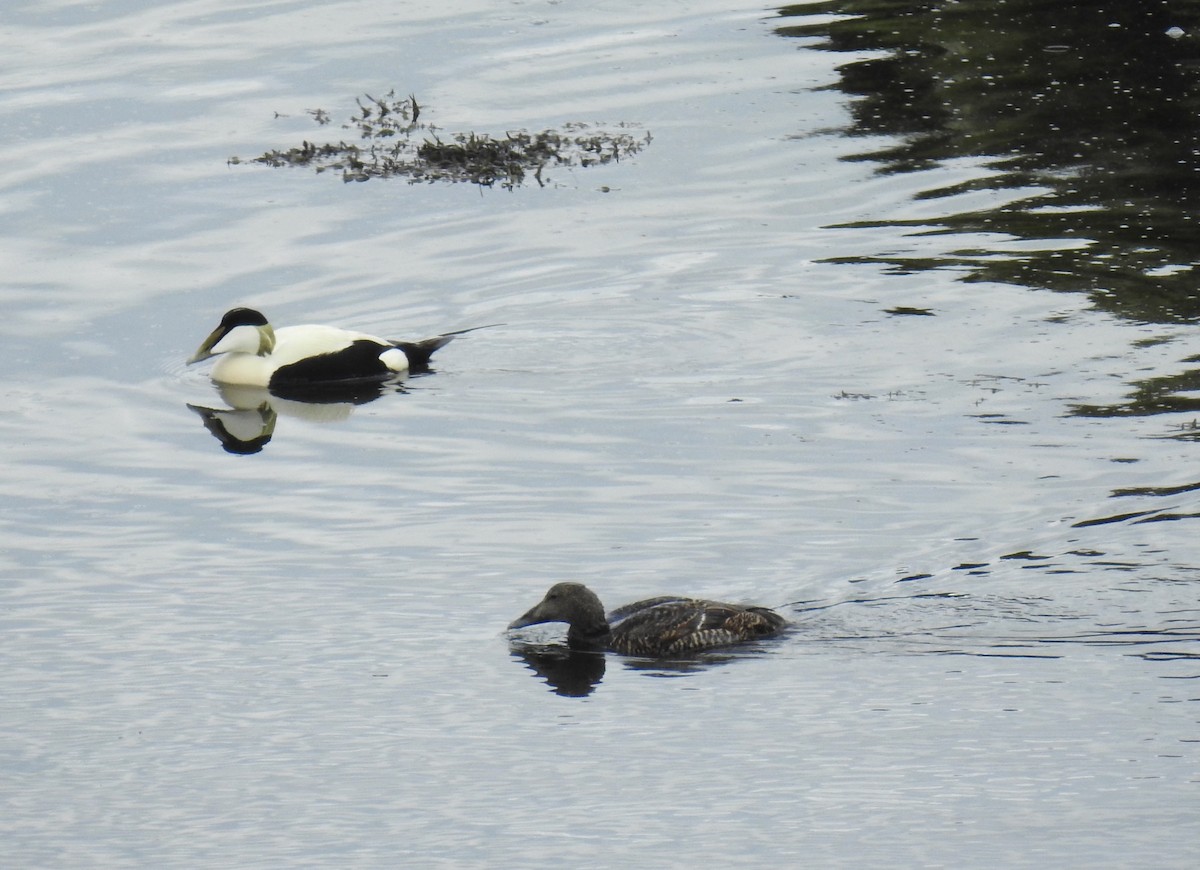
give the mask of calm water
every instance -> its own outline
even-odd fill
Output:
[[[757,5],[601,3],[271,3],[196,0],[164,4],[39,2],[0,12],[0,262],[0,396],[0,722],[0,844],[11,867],[726,866],[784,861],[811,866],[1123,866],[1194,867],[1200,782],[1200,586],[1196,244],[1200,5],[1010,3]],[[258,305],[279,324],[319,320],[404,338],[498,322],[441,350],[436,372],[365,405],[313,407],[282,403],[239,424],[271,430],[259,453],[227,453],[194,409],[237,406],[183,362],[229,306]],[[552,170],[549,183],[504,190],[387,180],[345,185],[336,174],[229,162],[327,135],[308,112],[348,118],[358,94],[416,93],[428,120],[447,132],[555,129],[573,121],[652,134],[647,150],[611,166]],[[580,662],[511,648],[502,630],[556,579],[587,581],[611,606],[648,594],[689,593],[784,607],[798,628],[778,644],[689,663]]]

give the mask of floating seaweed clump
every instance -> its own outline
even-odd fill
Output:
[[[410,183],[443,181],[515,188],[530,177],[543,187],[546,168],[603,165],[636,153],[651,142],[650,134],[608,133],[578,122],[566,124],[562,129],[537,132],[511,131],[500,137],[474,133],[445,134],[437,128],[419,121],[422,109],[413,96],[397,99],[393,91],[378,99],[369,95],[355,99],[359,110],[341,129],[358,133],[357,141],[342,140],[320,144],[304,140],[300,146],[285,150],[273,150],[246,162],[234,156],[230,163],[252,162],[275,166],[312,166],[317,172],[340,171],[344,181],[364,181],[374,178],[406,177]],[[332,123],[329,114],[321,109],[308,111],[320,127]]]

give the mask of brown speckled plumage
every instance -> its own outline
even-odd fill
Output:
[[[547,622],[564,622],[568,624],[568,646],[577,649],[609,650],[628,655],[653,656],[684,655],[714,648],[770,637],[780,633],[787,625],[786,620],[771,609],[706,600],[667,596],[638,601],[615,610],[606,617],[600,599],[589,589],[580,583],[564,582],[552,587],[540,603],[509,625],[509,630]]]

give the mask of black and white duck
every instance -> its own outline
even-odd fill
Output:
[[[551,587],[542,601],[508,626],[512,630],[547,622],[568,623],[567,643],[571,649],[601,651],[607,650],[628,655],[659,657],[690,654],[714,648],[767,638],[780,634],[789,624],[783,617],[769,608],[670,596],[652,598],[626,605],[606,615],[599,597],[582,583],[562,582]]]
[[[251,308],[235,308],[226,313],[217,327],[205,340],[189,360],[190,364],[220,355],[211,372],[212,380],[222,384],[271,388],[298,387],[383,380],[427,370],[431,355],[465,330],[448,333],[416,342],[394,341],[355,331],[324,325],[300,325],[274,329],[263,314]]]

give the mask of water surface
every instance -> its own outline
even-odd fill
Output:
[[[14,866],[656,866],[783,861],[832,866],[1118,866],[1195,864],[1198,646],[1193,307],[1194,8],[1008,3],[1002,19],[963,3],[763,6],[521,3],[255,5],[200,0],[156,6],[36,4],[5,12],[0,185],[4,189],[0,553],[0,771],[5,853]],[[229,407],[188,356],[229,306],[257,305],[279,324],[323,320],[403,339],[498,322],[439,351],[436,371],[364,405],[277,410],[269,440],[248,456],[228,453],[189,406]],[[336,174],[228,162],[323,135],[310,110],[345,116],[359,94],[416,93],[430,122],[450,131],[542,130],[576,121],[648,131],[650,147],[615,165],[552,171],[549,184],[506,190],[385,180],[345,185]],[[651,594],[686,593],[777,605],[798,623],[785,640],[671,667],[613,658],[566,688],[510,648],[501,628],[564,577],[588,582],[611,606]]]

